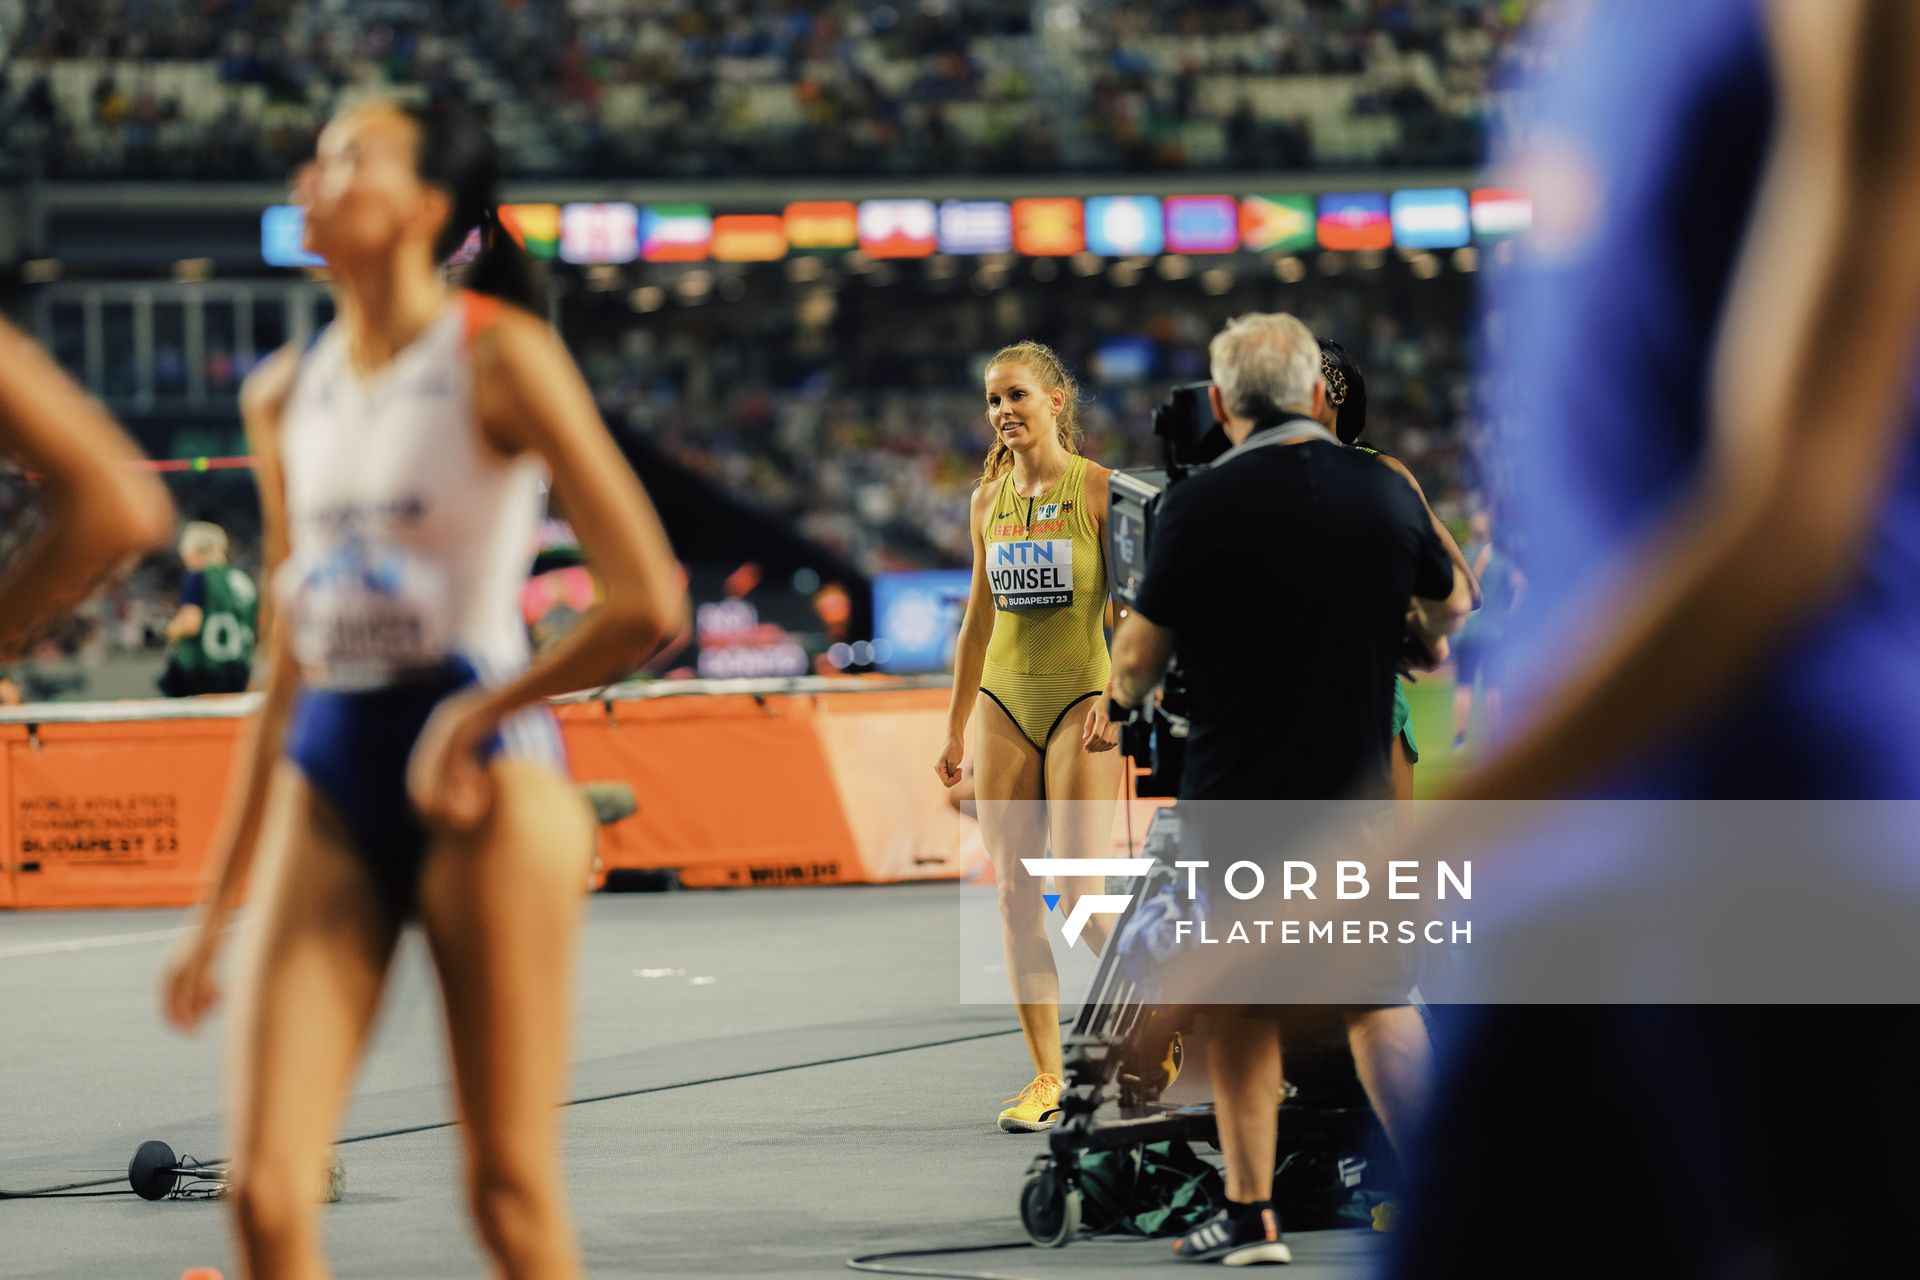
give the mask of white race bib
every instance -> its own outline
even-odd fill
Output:
[[[375,680],[391,674],[434,666],[445,658],[450,645],[450,592],[444,571],[401,550],[352,542],[338,547],[302,565],[293,585],[292,651],[301,666],[353,678]]]
[[[1073,604],[1073,543],[1071,539],[996,542],[987,545],[989,583],[998,609],[1013,612],[1064,607]]]

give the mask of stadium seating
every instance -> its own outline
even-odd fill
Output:
[[[966,0],[895,9],[839,2],[798,14],[739,0],[693,4],[447,0],[264,0],[249,4],[133,4],[126,0],[16,0],[0,10],[0,153],[39,154],[53,177],[281,178],[339,103],[373,92],[465,101],[485,111],[520,175],[721,177],[736,174],[972,173],[1044,170],[1196,170],[1466,164],[1479,158],[1487,90],[1523,5],[1485,0],[1415,0],[1384,6],[1341,0],[1235,0],[1201,5],[1109,6]]]

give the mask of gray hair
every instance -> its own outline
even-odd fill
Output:
[[[184,526],[179,545],[179,552],[183,557],[198,553],[205,553],[217,560],[224,560],[228,552],[228,536],[220,526],[209,522],[193,521]]]
[[[1309,411],[1314,387],[1321,378],[1320,349],[1315,337],[1301,321],[1285,313],[1252,313],[1233,318],[1209,345],[1211,375],[1228,410],[1235,417],[1255,421],[1283,410]]]

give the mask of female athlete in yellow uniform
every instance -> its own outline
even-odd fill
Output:
[[[1058,978],[1045,930],[1044,883],[1020,866],[1021,857],[1108,856],[1114,800],[1120,791],[1121,757],[1104,749],[1117,741],[1100,696],[1109,678],[1109,656],[1103,625],[1108,592],[1104,553],[1108,470],[1077,454],[1076,385],[1056,355],[1038,342],[1022,342],[999,351],[985,371],[987,415],[995,437],[970,508],[974,559],[971,595],[957,641],[949,735],[935,769],[949,788],[959,782],[966,728],[976,705],[982,715],[973,768],[983,837],[995,864],[1009,975],[1036,1077],[997,1117],[1003,1131],[1037,1131],[1055,1124],[1062,1081]],[[1102,892],[1101,881],[1058,881],[1061,911],[1070,911],[1081,892]],[[1104,943],[1109,922],[1094,916],[1081,935],[1097,952]]]

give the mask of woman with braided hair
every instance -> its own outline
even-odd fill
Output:
[[[1405,464],[1361,440],[1366,428],[1368,400],[1365,378],[1355,361],[1338,341],[1320,339],[1322,373],[1327,392],[1319,421],[1337,436],[1341,443],[1371,454],[1399,474],[1414,488],[1451,559],[1464,573],[1472,589],[1474,609],[1481,607],[1481,592],[1470,565],[1446,526],[1433,514],[1417,481]],[[1413,799],[1413,768],[1420,758],[1402,678],[1396,675],[1390,736],[1397,740],[1397,749],[1390,753],[1394,794],[1397,800]]]

